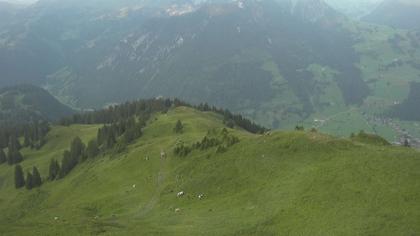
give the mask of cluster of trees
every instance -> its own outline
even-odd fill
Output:
[[[50,127],[48,122],[43,121],[41,122],[35,122],[31,124],[27,125],[24,126],[23,131],[23,135],[24,139],[23,146],[37,149],[41,148],[46,142],[45,138],[47,134],[50,130]]]
[[[129,118],[114,122],[99,129],[97,135],[96,139],[90,141],[87,146],[82,141],[79,137],[74,138],[71,143],[70,148],[71,149],[64,151],[61,166],[56,159],[52,159],[50,163],[48,179],[53,180],[63,178],[73,170],[78,164],[82,163],[88,159],[92,159],[105,152],[111,150],[116,150],[119,152],[123,150],[130,143],[142,135],[142,130],[146,123],[144,120],[133,117],[129,117]]]
[[[0,127],[0,164],[6,163],[10,165],[18,164],[23,160],[23,156],[20,151],[22,147],[39,148],[46,143],[45,138],[50,129],[48,122],[33,122],[29,124],[18,125],[11,127]],[[19,138],[23,136],[23,144],[20,143]],[[8,154],[3,150],[7,149],[7,153]]]
[[[73,115],[73,116],[61,119],[59,123],[62,125],[81,124],[105,124],[116,123],[122,120],[126,120],[132,117],[136,117],[145,120],[154,112],[165,112],[175,104],[181,104],[180,100],[160,99],[151,99],[147,100],[142,100],[131,102],[127,102],[119,105],[111,106],[105,109]]]
[[[30,123],[24,124],[15,125],[9,124],[4,124],[0,126],[0,148],[7,148],[10,143],[10,138],[20,137],[24,137],[22,147],[40,148],[45,142],[45,137],[50,129],[49,123],[44,121],[35,121]],[[19,148],[21,147],[19,143]]]
[[[230,128],[233,128],[235,125],[247,131],[252,133],[261,134],[266,132],[270,130],[266,128],[255,123],[239,114],[234,114],[228,110],[226,109],[221,109],[213,106],[209,106],[206,102],[197,106],[191,106],[194,108],[201,111],[210,111],[219,114],[223,115],[224,119],[224,123]]]
[[[174,149],[174,153],[179,156],[186,156],[194,150],[206,150],[214,147],[218,147],[217,148],[216,152],[220,153],[225,151],[231,146],[239,142],[239,138],[231,134],[224,128],[220,133],[215,130],[210,130],[206,136],[200,141],[195,143],[191,146],[188,146],[183,143],[178,143]]]
[[[83,162],[89,158],[93,158],[100,152],[95,150],[95,156],[91,156],[91,150],[95,149],[93,142],[89,142],[88,148],[79,137],[75,137],[72,141],[70,145],[70,149],[65,151],[64,151],[62,160],[60,165],[56,159],[52,159],[50,162],[49,169],[48,180],[52,181],[58,179],[63,178],[73,170],[78,164]]]
[[[19,150],[20,150],[22,146],[20,144],[18,139],[13,135],[14,136],[10,136],[9,145],[8,143],[7,150],[7,155],[4,151],[3,148],[0,148],[0,164],[2,164],[6,163],[10,165],[16,164],[21,162],[22,160],[23,162],[23,157]]]
[[[235,114],[226,109],[220,109],[205,103],[196,106],[189,104],[177,99],[150,99],[148,100],[141,100],[132,102],[128,102],[120,105],[116,105],[102,110],[78,114],[63,119],[59,122],[61,125],[82,124],[105,124],[116,123],[122,120],[126,120],[132,117],[137,117],[143,120],[147,120],[153,112],[167,112],[172,107],[184,106],[194,108],[201,111],[211,111],[220,114],[224,117],[224,121],[227,126],[232,128],[236,126],[240,127],[252,133],[263,133],[269,130],[245,118],[241,115]]]
[[[86,155],[85,151],[86,147],[85,145],[79,137],[77,137],[72,140],[70,147],[70,150],[66,150],[63,154],[63,156],[61,166],[59,169],[59,178],[63,178],[64,177],[78,164],[85,161],[87,156]],[[49,173],[50,177],[51,173]],[[50,168],[51,170],[51,165]]]
[[[142,130],[146,124],[145,116],[143,114],[143,118],[137,118],[133,116],[126,119],[123,119],[119,121],[114,122],[109,125],[105,125],[98,130],[97,139],[97,144],[105,149],[113,148],[116,143],[117,145],[118,137],[123,137],[118,144],[121,145],[125,145],[130,143],[142,135]],[[149,117],[149,115],[146,116]]]
[[[37,168],[33,166],[32,173],[27,171],[27,175],[25,180],[23,169],[20,165],[16,165],[15,168],[15,186],[18,190],[20,188],[25,187],[29,190],[39,187],[42,185],[42,179],[40,174]]]

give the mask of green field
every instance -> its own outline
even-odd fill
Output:
[[[240,138],[240,142],[232,146],[225,153],[216,153],[215,149],[204,151],[194,151],[186,157],[175,156],[172,151],[178,141],[188,144],[201,140],[210,129],[220,129],[224,127],[219,116],[212,113],[204,113],[182,107],[153,117],[147,126],[142,137],[121,154],[105,155],[81,164],[62,180],[44,183],[41,188],[29,191],[25,189],[15,190],[13,182],[13,167],[5,165],[0,166],[0,235],[330,235],[416,235],[420,233],[420,156],[417,151],[398,147],[374,145],[343,139],[339,139],[318,133],[304,132],[274,132],[268,135],[254,135],[241,130],[229,130],[230,133]],[[24,150],[25,160],[21,165],[27,170],[35,164],[46,177],[48,164],[51,158],[59,158],[63,150],[67,148],[72,138],[78,135],[86,142],[95,136],[98,126],[53,127],[48,136],[48,143],[39,151]],[[178,119],[186,125],[183,134],[175,134],[172,129]],[[159,154],[163,149],[168,156],[162,159]],[[178,198],[177,193],[184,190],[185,196]],[[201,200],[197,197],[201,194],[205,195]]]

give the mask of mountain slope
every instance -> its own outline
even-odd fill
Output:
[[[19,12],[18,16],[0,31],[0,69],[6,79],[0,84],[14,84],[30,79],[32,83],[42,86],[65,103],[80,108],[96,108],[140,98],[162,97],[178,97],[192,103],[206,102],[238,112],[268,127],[288,129],[300,124],[337,135],[347,136],[362,129],[385,136],[390,141],[398,140],[399,132],[373,120],[390,118],[384,115],[395,104],[408,98],[410,82],[419,82],[420,34],[350,20],[331,8],[323,0],[207,1],[167,0],[153,1],[44,0]],[[410,123],[407,129],[416,130],[415,136],[420,137],[420,129],[416,129],[414,123]],[[381,104],[373,109],[372,104]]]
[[[52,121],[71,114],[75,112],[74,111],[61,103],[45,90],[31,85],[20,85],[17,86],[0,89],[0,121],[3,122],[22,123],[40,119]]]
[[[322,1],[317,0],[281,1],[260,1],[234,2],[224,1],[201,4],[194,4],[185,0],[170,6],[169,1],[157,4],[134,2],[117,3],[109,0],[95,10],[90,10],[95,1],[86,1],[86,11],[73,6],[74,1],[59,2],[55,1],[43,1],[26,11],[36,16],[36,20],[30,22],[31,26],[25,33],[29,37],[19,37],[23,32],[5,32],[5,47],[0,52],[5,70],[11,81],[26,77],[20,75],[22,71],[33,74],[32,79],[46,86],[55,95],[66,98],[76,107],[94,107],[140,97],[145,98],[160,96],[176,97],[195,102],[206,102],[240,111],[255,109],[270,104],[280,111],[290,113],[293,117],[305,118],[320,106],[318,99],[324,88],[313,76],[308,67],[315,62],[341,72],[337,74],[332,86],[337,86],[344,104],[360,104],[370,91],[362,79],[360,70],[353,65],[359,60],[353,48],[353,39],[350,33],[342,29],[340,25],[344,18]],[[16,66],[37,65],[37,50],[49,55],[41,65],[20,70]],[[16,62],[23,57],[27,59],[21,63]],[[279,115],[276,119],[290,119]],[[278,100],[285,100],[285,104],[279,104]],[[288,90],[293,94],[283,94]],[[254,113],[263,113],[260,109]],[[10,57],[10,52],[17,57]]]
[[[397,28],[403,29],[420,30],[419,21],[420,23],[420,2],[416,0],[386,0],[379,5],[377,9],[370,14],[365,17],[364,20],[373,23],[386,25]]]
[[[420,158],[418,152],[408,149],[333,138],[319,133],[303,132],[275,132],[268,135],[253,135],[240,130],[227,131],[240,138],[240,142],[232,146],[225,153],[216,153],[215,148],[204,151],[195,151],[184,157],[175,156],[172,151],[175,144],[181,142],[191,144],[202,139],[212,129],[222,129],[224,125],[218,115],[181,107],[153,117],[144,130],[144,135],[121,154],[107,155],[81,164],[62,180],[46,183],[38,190],[15,190],[13,184],[13,168],[5,165],[0,166],[0,234],[5,235],[86,235],[99,234],[122,235],[280,235],[284,234],[301,235],[319,233],[334,235],[405,235],[420,232],[418,222],[420,207],[418,200],[420,196],[419,176]],[[54,127],[49,135],[47,144],[40,151],[22,150],[27,157],[22,164],[26,171],[36,165],[41,171],[42,175],[46,177],[49,159],[57,157],[69,144],[72,138],[79,135],[85,143],[95,137],[98,126]],[[185,126],[183,134],[174,134],[173,128],[177,120],[181,120]],[[184,197],[176,197],[179,191],[185,191]],[[161,150],[167,153],[167,158],[161,158]],[[204,197],[199,199],[201,193]]]

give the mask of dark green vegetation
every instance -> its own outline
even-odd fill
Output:
[[[351,139],[338,139],[314,131],[270,132],[263,134],[253,134],[236,125],[234,129],[228,128],[223,115],[209,111],[202,111],[162,100],[155,104],[148,102],[136,102],[100,111],[70,118],[66,126],[53,126],[46,136],[46,144],[39,149],[22,148],[21,152],[27,158],[18,166],[0,165],[0,235],[247,235],[416,235],[419,231],[420,199],[420,156],[417,151],[407,148],[390,146],[378,137],[362,133]],[[117,130],[123,127],[121,121],[134,116],[139,123],[143,114],[149,114],[140,137],[136,137],[120,152],[116,143],[113,148],[105,148],[98,140],[98,132],[106,127]],[[68,154],[82,157],[85,144],[97,154],[79,163],[62,178],[58,178],[66,149]],[[37,167],[44,182],[42,186],[29,191],[23,188],[15,189],[24,186],[24,175],[30,174],[33,186],[35,173],[33,166]],[[99,118],[99,114],[104,115],[106,122],[91,122],[87,124],[74,124],[77,117],[82,118],[79,123],[91,116],[91,121]],[[175,152],[181,144],[190,150],[180,156]],[[173,132],[179,120],[183,125],[182,133]],[[115,136],[117,142],[124,140],[126,130]],[[140,107],[132,116],[127,112],[129,107]]]
[[[0,29],[0,69],[3,79],[1,85],[28,82],[44,86],[53,94],[72,106],[82,108],[95,108],[128,100],[161,96],[168,97],[178,97],[193,103],[207,102],[238,112],[268,127],[292,129],[297,123],[304,123],[306,127],[316,126],[320,131],[346,136],[361,129],[395,140],[401,134],[385,125],[379,125],[370,121],[384,118],[395,103],[401,102],[407,98],[411,82],[419,82],[420,66],[419,35],[413,32],[376,25],[370,25],[348,19],[331,8],[322,0],[297,0],[295,5],[287,0],[246,1],[242,4],[226,0],[203,4],[193,4],[189,1],[143,1],[53,0],[40,2],[21,11],[22,17],[12,20]],[[394,121],[415,130],[413,136],[419,136],[420,130],[414,129],[414,122]]]
[[[405,120],[417,121],[420,120],[420,111],[419,107],[420,103],[420,83],[414,82],[410,84],[410,92],[408,98],[402,102],[403,103],[397,105],[392,109],[391,114],[397,117],[401,118]]]
[[[0,125],[8,125],[6,126],[43,120],[52,121],[71,114],[75,112],[68,107],[62,104],[46,91],[43,89],[30,85],[21,85],[17,86],[0,89]]]
[[[383,138],[379,136],[366,133],[364,131],[360,131],[357,135],[353,134],[351,135],[351,139],[358,142],[367,143],[380,146],[381,145],[385,146],[389,146],[390,144],[388,141]]]
[[[420,30],[420,24],[419,26],[420,18],[420,2],[416,0],[384,0],[377,8],[377,9],[365,17],[364,16],[364,20],[373,23],[387,25],[393,27],[402,29],[415,30]]]

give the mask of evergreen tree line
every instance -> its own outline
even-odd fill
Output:
[[[51,181],[63,178],[77,165],[87,160],[88,156],[88,149],[93,147],[87,147],[78,136],[71,141],[70,148],[71,149],[64,151],[63,156],[61,162],[61,166],[55,158],[50,161],[48,179]],[[90,142],[89,145],[93,145]]]
[[[151,114],[155,112],[165,112],[175,104],[181,104],[181,102],[177,100],[161,99],[150,99],[148,100],[141,100],[132,102],[128,102],[118,105],[108,107],[108,108],[96,111],[77,114],[64,118],[59,121],[59,124],[63,125],[80,124],[107,124],[116,123],[122,120],[126,120],[132,117],[137,117],[143,119]]]
[[[3,148],[0,148],[0,164],[4,164],[6,163],[10,165],[16,164],[22,162],[23,160],[23,156],[20,151],[21,147],[22,147],[17,137],[13,135],[9,137],[9,141],[7,147],[7,155]]]
[[[50,129],[48,122],[33,122],[29,124],[22,124],[17,126],[9,127],[4,127],[0,128],[0,164],[6,163],[12,165],[19,163],[23,161],[23,157],[20,151],[23,147],[37,148],[38,149],[45,144],[45,137]],[[20,143],[19,138],[23,136],[23,144]],[[7,147],[7,152],[3,151]]]
[[[10,139],[14,137],[22,137],[24,138],[22,146],[19,145],[19,150],[23,146],[24,147],[39,148],[45,143],[45,137],[50,129],[49,123],[44,121],[36,121],[29,123],[25,124],[11,125],[13,124],[0,126],[0,148],[7,148],[10,143]]]
[[[183,143],[178,143],[174,149],[175,155],[182,156],[186,156],[194,150],[206,150],[215,147],[217,147],[216,153],[220,153],[226,151],[229,147],[239,142],[239,138],[231,134],[224,128],[220,133],[215,130],[208,131],[208,133],[201,141],[197,142],[190,146],[188,146]]]
[[[33,149],[38,149],[42,147],[46,142],[45,138],[49,131],[50,131],[50,127],[48,122],[43,121],[41,122],[35,122],[31,124],[27,125],[24,125],[23,132],[24,141],[23,146],[25,147],[29,147]]]
[[[226,109],[221,109],[214,106],[210,106],[206,103],[196,105],[192,105],[177,99],[150,99],[148,100],[140,100],[132,102],[128,102],[120,105],[116,105],[105,109],[86,113],[76,114],[70,117],[64,118],[59,122],[61,125],[82,124],[107,124],[114,123],[134,117],[145,118],[156,112],[165,112],[174,107],[184,106],[194,108],[201,111],[209,111],[221,114],[224,118],[224,122],[228,127],[232,128],[236,126],[240,127],[252,133],[263,133],[269,130],[245,118],[241,115],[233,113]]]
[[[52,159],[49,166],[49,172],[48,179],[52,181],[58,179],[63,178],[73,170],[78,164],[82,163],[88,159],[92,159],[105,152],[115,149],[119,151],[123,150],[127,145],[142,135],[142,130],[146,123],[141,119],[136,120],[134,117],[130,117],[130,118],[106,125],[99,129],[97,134],[97,138],[89,142],[87,146],[86,146],[79,137],[73,139],[70,145],[70,149],[65,151],[60,165],[56,159]]]
[[[23,161],[23,157],[20,151],[22,147],[39,148],[46,143],[45,138],[50,129],[48,122],[32,122],[34,123],[27,124],[11,127],[0,127],[0,164],[6,163],[10,165],[16,164]],[[23,144],[20,143],[19,138],[23,136]]]
[[[230,128],[233,128],[235,125],[246,130],[247,131],[256,134],[261,134],[266,132],[270,130],[266,128],[255,123],[239,114],[234,114],[230,111],[227,109],[221,109],[214,106],[210,106],[206,103],[204,103],[197,106],[191,106],[194,108],[201,111],[210,111],[219,114],[223,115],[224,119],[224,123]]]
[[[147,116],[144,113],[143,118],[137,119],[133,116],[123,120],[111,123],[110,125],[105,125],[98,130],[97,139],[97,144],[103,148],[101,149],[108,149],[113,148],[116,143],[117,145],[118,137],[122,137],[119,143],[128,144],[138,138],[142,135],[142,129],[146,126],[146,121],[149,117],[149,113]]]
[[[33,166],[32,172],[27,172],[26,179],[25,179],[23,170],[21,166],[16,164],[15,169],[15,187],[18,189],[24,187],[25,187],[29,190],[39,187],[42,185],[42,179],[40,174],[37,168]]]

